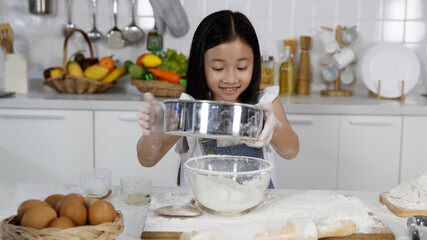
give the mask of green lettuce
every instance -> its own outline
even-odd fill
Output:
[[[177,54],[176,50],[171,49],[167,49],[167,50],[162,59],[162,64],[157,68],[160,69],[174,72],[178,74],[182,77],[186,77],[188,67],[185,55],[181,53]]]

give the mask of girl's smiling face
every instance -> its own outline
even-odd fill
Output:
[[[252,77],[254,57],[251,47],[240,40],[240,38],[237,38],[229,42],[218,45],[206,51],[204,57],[205,64],[204,65],[207,84],[211,92],[211,100],[219,101],[240,102],[240,95],[249,85]]]

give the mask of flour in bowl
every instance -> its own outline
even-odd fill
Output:
[[[212,210],[220,212],[240,212],[256,206],[262,201],[264,194],[264,188],[262,188],[263,184],[259,184],[261,180],[256,179],[240,184],[229,178],[198,175],[196,186],[197,201],[204,206]]]
[[[388,195],[391,202],[397,206],[406,208],[411,209],[427,209],[427,171],[422,174],[417,175],[414,180],[408,182],[404,182],[398,185],[390,191]]]

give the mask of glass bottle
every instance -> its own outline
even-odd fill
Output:
[[[152,52],[155,53],[156,53],[160,52],[163,48],[163,36],[157,32],[156,26],[154,26],[154,27],[147,35],[147,49]]]
[[[291,48],[290,46],[284,46],[282,56],[282,62],[279,68],[279,78],[280,94],[283,95],[289,96],[293,96],[295,91],[295,78],[294,74],[295,70],[293,61],[293,57],[292,53]]]
[[[260,90],[262,90],[267,87],[269,86],[273,86],[274,84],[274,57],[272,56],[262,56],[261,74],[261,81]]]

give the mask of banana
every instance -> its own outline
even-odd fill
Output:
[[[100,81],[104,83],[109,83],[113,82],[125,74],[126,74],[127,71],[125,66],[121,66],[116,68],[104,78]]]
[[[83,77],[83,73],[82,69],[78,63],[76,62],[72,62],[68,64],[67,71],[69,75],[80,77]]]
[[[108,68],[97,65],[92,65],[85,69],[84,74],[85,77],[93,80],[97,80],[97,81],[102,79],[108,74],[109,70]]]

